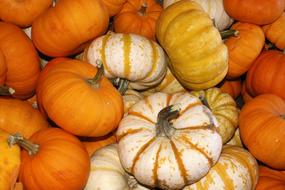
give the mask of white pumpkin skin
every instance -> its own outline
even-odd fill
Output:
[[[96,66],[97,59],[102,60],[105,70],[105,76],[109,78],[117,78],[117,77],[129,80],[130,81],[129,88],[138,90],[142,90],[147,89],[156,85],[160,83],[165,76],[167,67],[165,54],[163,50],[157,43],[146,38],[135,34],[130,34],[108,33],[108,34],[98,38],[93,41],[85,52],[84,59],[93,65]]]
[[[180,189],[187,185],[194,183],[204,176],[217,161],[220,155],[222,146],[222,140],[217,131],[217,121],[208,108],[201,103],[199,99],[186,92],[182,92],[171,95],[163,93],[156,93],[149,96],[132,106],[128,113],[120,123],[116,133],[119,144],[119,154],[121,162],[126,171],[132,174],[142,184],[152,187],[158,187],[164,189]],[[175,105],[174,108],[180,108],[179,115],[177,118],[170,121],[174,126],[166,133],[161,133],[156,126],[158,113],[164,108],[170,105]]]
[[[144,98],[144,96],[138,92],[133,90],[128,89],[124,94],[123,96],[124,108],[124,113],[127,113],[130,108],[135,104]]]
[[[120,162],[118,152],[118,148],[117,144],[113,144],[102,148],[98,150],[92,155],[91,162],[91,169],[87,184],[83,190],[148,190],[148,189],[138,184],[134,178],[126,173],[122,167]]]
[[[234,20],[233,19],[229,17],[229,15],[225,12],[223,4],[223,0],[192,0],[200,4],[204,10],[206,12],[209,14],[210,18],[214,20],[216,28],[220,31],[224,30],[230,27]],[[164,9],[165,9],[172,4],[181,0],[164,0],[163,3],[163,5]]]

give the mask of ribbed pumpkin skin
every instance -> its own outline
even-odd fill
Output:
[[[102,0],[102,1],[107,8],[108,12],[110,17],[115,15],[119,13],[119,12],[122,8],[124,4],[127,0]]]
[[[239,33],[237,37],[231,37],[226,40],[225,43],[228,48],[229,52],[229,69],[227,74],[227,78],[236,78],[247,72],[250,67],[258,56],[264,47],[265,37],[261,27],[253,24],[237,22],[230,28],[238,31]]]
[[[24,99],[32,96],[34,92],[36,85],[37,80],[40,72],[40,64],[38,55],[35,48],[30,40],[20,28],[15,25],[8,23],[0,22],[0,48],[4,56],[4,63],[7,70],[3,72],[3,59],[0,58],[0,82],[2,82],[4,77],[3,77],[4,72],[6,74],[5,84],[15,90],[13,97]]]
[[[34,19],[44,12],[45,11],[51,6],[52,2],[52,0],[20,0],[22,1],[16,0],[1,0],[0,3],[0,20],[2,20],[6,22],[12,23],[19,26],[23,27],[27,27],[31,25]]]
[[[284,84],[280,81],[285,81],[285,54],[279,51],[275,50],[268,51],[262,52],[259,56],[255,61],[249,70],[246,77],[246,87],[250,95],[255,96],[262,94],[269,93],[277,95],[285,100],[285,95]]]
[[[284,37],[285,29],[285,14],[283,11],[283,13],[276,21],[271,24],[263,26],[263,30],[267,39],[268,39],[277,47],[282,50],[284,50],[285,48],[285,35]]]
[[[231,141],[229,141],[225,144],[230,145],[237,146],[242,148],[244,147],[242,142],[240,136],[239,128],[237,128],[234,134],[234,136],[229,140]]]
[[[221,87],[220,88],[223,93],[226,93],[232,96],[232,98],[236,99],[240,94],[241,92],[242,85],[240,80],[225,80],[221,85]]]
[[[262,25],[269,24],[275,21],[282,13],[284,9],[285,5],[285,4],[284,0],[224,0],[224,6],[226,11],[230,16],[236,20],[243,22],[254,23],[252,24]]]
[[[218,30],[213,26],[213,22],[197,3],[186,0],[182,0],[170,6],[163,11],[157,23],[156,32],[157,37],[160,43],[168,55],[170,60],[169,66],[173,74],[184,87],[188,89],[199,90],[212,87],[218,84],[225,76],[228,70],[228,51],[222,40]]]
[[[166,57],[164,52],[162,48],[155,42],[150,40],[145,37],[134,34],[109,33],[96,39],[95,39],[85,51],[86,61],[90,63],[95,66],[98,59],[102,60],[105,70],[105,76],[109,78],[117,78],[117,77],[126,79],[130,81],[129,88],[140,90],[146,89],[154,86],[160,83],[164,77],[166,72]]]
[[[208,108],[202,105],[199,99],[187,92],[177,93],[171,95],[158,92],[147,97],[134,105],[120,123],[116,133],[119,146],[119,154],[122,165],[126,171],[132,174],[141,183],[153,187],[158,187],[164,189],[180,189],[187,185],[195,182],[205,175],[209,170],[217,161],[221,152],[222,140],[217,131],[218,125],[217,121]],[[161,110],[170,105],[175,105],[180,108],[178,117],[170,120],[172,126],[171,131],[159,133],[160,124],[156,125],[158,114]]]
[[[96,37],[103,34],[107,30],[109,18],[107,9],[101,0],[61,0],[56,3],[55,7],[51,8],[37,18],[32,25],[32,39],[36,47],[43,53],[52,57],[57,57],[70,55],[78,52],[84,49],[86,43]]]
[[[0,169],[1,167],[0,174],[0,184],[1,190],[13,190],[19,173],[20,167],[20,149],[17,145],[9,146],[7,141],[9,134],[1,129],[0,130],[0,153],[1,151],[0,158]]]
[[[182,190],[206,190],[210,189],[225,190],[255,190],[255,187],[258,180],[258,166],[256,161],[254,157],[246,150],[239,147],[231,146],[225,146],[219,159],[216,165],[211,169],[207,175],[198,182],[192,185],[186,187]]]
[[[285,102],[279,97],[275,95],[269,94],[265,94],[256,97],[252,100],[244,105],[241,111],[239,119],[239,125],[241,137],[244,144],[254,156],[257,159],[261,161],[267,165],[273,168],[281,170],[285,170],[285,150],[284,152],[285,141],[284,137],[285,133],[285,121],[284,117],[285,113]]]
[[[278,190],[284,190],[285,188],[285,171],[283,171],[273,170],[267,167],[261,166],[259,169],[259,179],[258,183],[256,187],[256,190],[267,190],[271,189]]]
[[[37,109],[34,109],[30,104],[25,101],[14,99],[8,99],[0,98],[0,129],[1,129],[11,134],[14,134],[18,132],[22,134],[24,137],[29,138],[31,135],[40,130],[48,127],[48,123]]]
[[[135,104],[144,98],[144,95],[136,91],[129,89],[128,89],[123,96],[124,106],[124,113],[127,114],[128,110]]]
[[[4,55],[1,49],[0,50],[0,85],[4,85],[5,83],[7,68],[6,63],[5,65],[5,60]]]

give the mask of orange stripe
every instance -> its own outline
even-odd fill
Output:
[[[195,102],[190,104],[189,104],[185,109],[180,111],[180,115],[182,115],[187,111],[192,108],[198,105],[202,105],[201,102]]]
[[[234,189],[234,185],[233,180],[227,173],[226,169],[228,168],[220,163],[217,163],[214,167],[214,169],[220,177],[220,178],[224,180],[221,181],[223,181],[226,188],[227,189]]]
[[[167,97],[166,103],[166,107],[168,107],[173,96],[170,94],[168,94]]]
[[[157,151],[154,165],[153,172],[153,179],[155,186],[156,186],[160,185],[158,183],[158,175],[159,161],[158,163],[159,155],[160,153],[162,148],[161,143],[158,150],[159,151]]]
[[[127,79],[130,75],[131,68],[130,57],[131,41],[132,43],[131,38],[129,34],[123,34],[123,38],[124,54],[124,74]]]
[[[124,132],[120,135],[117,136],[117,141],[119,141],[126,136],[129,135],[135,134],[140,132],[146,129],[140,128],[138,129],[128,129],[128,130]]]
[[[152,123],[155,124],[155,122],[150,119],[149,118],[145,116],[140,113],[132,111],[131,111],[127,114],[130,115],[135,116],[147,121]]]
[[[148,73],[142,80],[151,76],[151,75],[155,70],[157,68],[158,62],[158,51],[153,41],[149,40],[150,43],[152,48],[152,63],[150,72],[148,72]]]

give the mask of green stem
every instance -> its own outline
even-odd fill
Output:
[[[120,78],[117,78],[112,80],[113,85],[117,88],[121,95],[124,95],[128,88],[129,82],[128,80]]]
[[[9,146],[11,146],[15,144],[17,144],[23,148],[28,151],[29,155],[35,155],[39,150],[39,145],[37,144],[35,144],[24,138],[21,134],[18,133],[14,135],[9,135],[8,139],[7,139]]]
[[[221,31],[220,34],[222,38],[222,39],[226,39],[232,36],[238,36],[239,32],[240,31],[230,29],[230,30]]]
[[[100,82],[102,78],[104,75],[104,69],[102,61],[98,60],[97,61],[97,66],[98,70],[95,76],[93,77],[95,78],[89,79],[87,80],[90,85],[95,88],[99,88],[100,86]]]
[[[209,104],[207,100],[204,96],[200,95],[199,98],[203,104],[204,105],[209,108],[210,108]]]
[[[13,88],[6,86],[0,86],[0,96],[9,96],[15,93],[15,90]]]

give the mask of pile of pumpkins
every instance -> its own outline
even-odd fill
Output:
[[[285,184],[285,0],[66,0],[38,0],[22,1],[0,0],[0,190],[142,190],[155,189],[178,190],[285,190]]]

